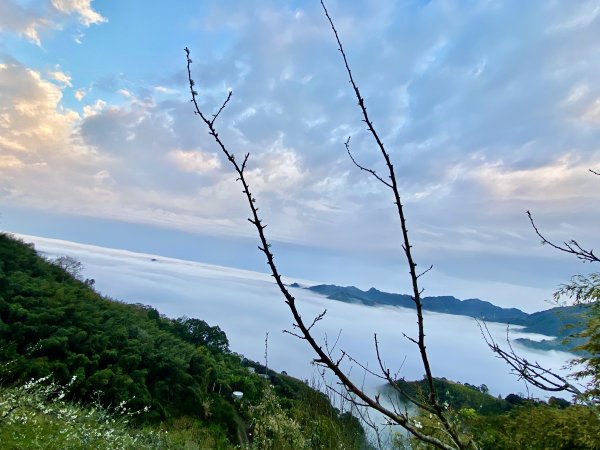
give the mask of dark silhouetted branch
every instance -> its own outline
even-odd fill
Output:
[[[356,163],[349,150],[349,140],[346,141],[346,147],[355,165],[373,175],[391,189],[399,218],[404,252],[408,264],[413,294],[412,298],[416,308],[417,314],[418,338],[417,343],[429,389],[428,398],[428,403],[435,412],[435,414],[455,445],[459,448],[466,448],[474,445],[470,439],[465,445],[459,437],[457,431],[444,414],[443,409],[439,403],[432,373],[426,348],[424,327],[423,312],[421,297],[423,290],[419,288],[418,283],[419,275],[416,269],[417,265],[413,258],[406,220],[393,164],[385,147],[368,114],[365,102],[355,81],[345,52],[337,30],[323,0],[321,0],[321,4],[333,32],[351,85],[355,95],[365,123],[377,146],[384,160],[389,173],[389,183],[381,179],[374,171],[365,168]]]
[[[545,236],[541,234],[534,221],[531,212],[527,211],[530,222],[535,232],[541,239],[543,244],[546,244],[558,250],[575,256],[579,259],[585,262],[600,262],[600,260],[594,253],[594,249],[588,250],[582,248],[578,242],[574,240],[564,242],[563,245],[558,245],[548,240]]]
[[[537,362],[532,362],[521,356],[516,353],[509,339],[509,329],[507,326],[506,341],[508,350],[503,349],[494,339],[486,323],[477,321],[485,342],[488,346],[497,357],[503,360],[511,367],[511,371],[520,379],[531,385],[543,390],[551,392],[568,392],[578,397],[583,393],[579,389],[564,377],[550,370],[543,367]]]
[[[243,186],[242,192],[246,197],[252,216],[249,220],[256,228],[260,242],[259,250],[264,253],[271,273],[291,312],[294,320],[294,327],[298,329],[300,333],[286,332],[307,341],[317,355],[314,362],[325,367],[331,371],[351,397],[353,396],[366,407],[373,408],[382,414],[390,421],[401,426],[418,439],[440,449],[451,450],[464,447],[460,444],[456,447],[424,433],[404,414],[400,414],[383,406],[378,400],[365,393],[363,389],[356,385],[340,367],[317,342],[310,332],[309,328],[305,323],[297,308],[295,297],[289,292],[275,263],[265,232],[265,227],[261,224],[254,198],[251,193],[245,174],[246,163],[248,159],[247,154],[241,166],[236,160],[234,154],[225,146],[214,125],[214,121],[208,119],[201,109],[198,102],[198,93],[194,88],[195,84],[191,74],[191,65],[190,50],[186,46],[187,73],[191,96],[195,114],[199,116],[207,127],[209,132],[224,155],[232,165],[237,175],[237,179]],[[416,266],[411,260],[411,274]],[[426,370],[430,373],[428,363]],[[406,234],[405,239],[406,244],[408,238]],[[421,349],[425,351],[424,343]],[[422,314],[420,319],[422,323]]]
[[[361,170],[369,173],[382,183],[389,188],[392,188],[392,185],[386,181],[381,178],[374,170],[367,168],[359,164],[355,159],[352,154],[350,150],[350,138],[349,136],[345,142],[345,146],[348,154],[351,160],[354,164],[357,167]]]

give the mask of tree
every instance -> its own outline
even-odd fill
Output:
[[[176,329],[179,335],[185,340],[195,345],[202,345],[219,352],[229,352],[229,342],[225,333],[217,326],[211,326],[201,319],[189,318],[185,316],[176,320]]]
[[[557,301],[562,297],[567,297],[573,299],[575,304],[582,304],[587,306],[586,313],[585,326],[583,330],[574,336],[584,338],[585,342],[576,348],[583,353],[573,360],[573,364],[583,367],[573,374],[576,379],[589,379],[580,397],[594,404],[600,404],[600,277],[600,273],[596,272],[587,276],[581,275],[576,275],[572,277],[569,283],[562,285],[555,295]]]
[[[483,336],[491,350],[499,357],[509,364],[515,374],[528,383],[543,390],[554,392],[567,392],[573,394],[575,398],[593,406],[600,406],[600,272],[595,272],[588,275],[574,275],[568,283],[561,285],[554,295],[554,299],[557,303],[564,297],[572,299],[574,304],[587,306],[583,318],[585,322],[583,331],[577,333],[574,337],[584,339],[584,343],[575,348],[580,351],[581,355],[571,361],[571,367],[584,367],[577,370],[568,377],[564,377],[543,367],[536,362],[531,362],[517,354],[512,347],[507,334],[507,339],[508,350],[502,347],[495,342],[485,324],[482,328]],[[572,255],[584,263],[600,263],[600,258],[595,254],[593,249],[587,249],[574,239],[558,244],[551,241],[542,234],[536,224],[530,211],[526,212],[536,235],[541,239],[541,243],[561,252]],[[587,383],[583,386],[579,386],[570,381],[570,377],[576,380],[587,379]],[[600,175],[600,173],[590,169],[591,174]]]
[[[79,261],[72,257],[67,255],[63,255],[56,258],[52,261],[55,265],[67,272],[76,279],[81,280],[82,272],[84,268],[83,264]]]
[[[56,258],[50,261],[76,279],[91,287],[95,286],[95,280],[91,278],[87,278],[83,279],[82,274],[84,269],[84,265],[79,261],[72,257],[67,255],[63,255]]]
[[[246,169],[250,154],[246,153],[240,161],[219,135],[215,123],[221,113],[227,106],[232,96],[231,90],[220,107],[212,116],[207,114],[201,109],[191,70],[190,50],[185,47],[188,80],[194,112],[202,121],[222,153],[229,162],[243,187],[243,193],[250,209],[250,223],[255,227],[260,243],[259,249],[265,256],[271,273],[289,308],[294,320],[293,329],[285,331],[307,342],[316,354],[314,361],[317,365],[331,372],[337,379],[342,391],[332,385],[328,386],[356,405],[378,411],[392,424],[398,424],[419,440],[440,449],[457,449],[478,448],[473,438],[460,432],[447,409],[439,400],[427,352],[421,295],[420,278],[432,268],[419,272],[413,254],[408,232],[407,222],[392,161],[367,111],[365,101],[354,78],[340,38],[323,0],[321,4],[338,46],[348,78],[368,131],[374,140],[375,147],[381,155],[387,169],[386,177],[358,163],[351,152],[349,137],[345,143],[346,151],[357,168],[372,176],[390,190],[399,222],[399,233],[412,287],[412,299],[415,305],[417,320],[417,338],[406,336],[408,340],[416,346],[420,356],[427,383],[427,393],[422,399],[406,394],[396,381],[397,377],[385,364],[380,354],[377,334],[374,335],[374,347],[379,363],[379,371],[375,372],[362,365],[343,350],[334,353],[335,345],[331,346],[326,342],[322,346],[311,333],[314,326],[325,317],[326,310],[307,322],[301,315],[296,304],[296,300],[282,280],[282,276],[274,261],[274,257],[265,230],[266,226],[259,217],[256,200],[251,192],[246,175]],[[345,360],[357,364],[366,371],[390,384],[405,401],[434,418],[436,433],[425,432],[420,422],[409,417],[408,413],[398,408],[384,406],[378,395],[370,396],[349,378],[340,365]]]

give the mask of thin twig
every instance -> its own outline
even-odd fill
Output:
[[[594,250],[587,250],[581,247],[577,241],[573,240],[563,243],[563,246],[555,244],[547,239],[539,230],[534,221],[530,211],[526,211],[532,226],[535,232],[542,241],[543,244],[547,244],[558,250],[575,256],[579,259],[585,262],[600,262],[600,259],[594,254]]]
[[[213,114],[213,118],[211,121],[211,123],[215,124],[214,123],[220,114],[224,109],[227,105],[232,96],[233,92],[230,90],[226,99],[223,103],[219,110],[218,109],[217,113]]]
[[[537,362],[530,362],[525,358],[518,355],[514,349],[510,340],[507,326],[507,333],[506,340],[508,351],[503,349],[494,339],[486,323],[477,321],[484,340],[492,352],[499,358],[504,360],[511,368],[513,373],[526,382],[542,390],[553,392],[559,392],[563,391],[568,392],[578,397],[581,396],[581,391],[564,377],[550,370],[543,367]]]
[[[389,188],[392,188],[392,185],[388,182],[384,180],[373,170],[365,167],[359,164],[355,159],[352,154],[350,150],[350,135],[345,142],[345,146],[348,154],[351,160],[357,168],[358,168],[363,171],[365,171],[369,173],[382,183]]]

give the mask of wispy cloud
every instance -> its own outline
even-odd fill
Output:
[[[66,20],[66,16],[74,15],[76,22],[86,27],[91,25],[106,22],[105,18],[92,8],[91,0],[44,0],[29,2],[24,5],[16,0],[3,0],[0,4],[0,32],[12,32],[24,37],[41,47],[42,43],[42,34],[55,30],[60,30]]]
[[[91,1],[93,0],[51,0],[52,6],[57,10],[68,15],[73,14],[77,15],[79,22],[85,26],[89,26],[93,24],[99,24],[107,21],[108,20],[92,8]]]

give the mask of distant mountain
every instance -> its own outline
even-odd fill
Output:
[[[427,311],[471,317],[491,322],[497,322],[523,326],[525,332],[536,333],[558,337],[555,339],[538,342],[521,338],[519,342],[530,347],[547,350],[553,349],[571,351],[580,342],[576,341],[569,344],[562,343],[563,339],[582,329],[580,323],[585,312],[585,307],[577,306],[558,307],[547,310],[529,314],[516,308],[502,308],[482,299],[471,299],[461,300],[451,296],[435,296],[422,298],[423,309]],[[344,287],[324,284],[305,288],[325,296],[330,299],[350,303],[358,303],[370,306],[394,306],[415,309],[414,303],[410,295],[383,292],[373,288],[363,291],[353,286]],[[292,287],[300,287],[298,284]]]

